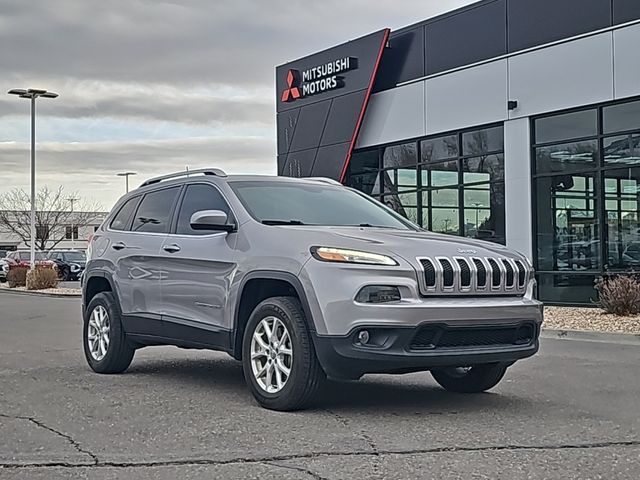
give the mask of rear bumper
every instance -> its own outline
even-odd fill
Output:
[[[485,329],[510,327],[519,328],[522,324],[531,328],[531,338],[527,343],[521,344],[471,345],[457,346],[416,346],[416,339],[423,326],[433,328],[434,324],[430,323],[415,327],[359,327],[346,336],[334,336],[314,335],[314,344],[318,358],[327,375],[332,378],[347,379],[356,379],[367,373],[406,373],[414,371],[422,371],[437,368],[489,363],[502,363],[511,364],[518,360],[532,356],[538,351],[539,343],[540,323],[529,320],[515,320],[509,324],[489,324],[451,327],[445,324],[435,325],[464,339],[466,334],[473,335],[474,329],[485,328]],[[370,345],[361,345],[358,340],[358,333],[366,329],[370,334]]]

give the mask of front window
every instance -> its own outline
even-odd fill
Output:
[[[418,229],[411,224],[373,200],[352,190],[336,186],[315,184],[271,181],[267,182],[241,181],[229,184],[251,216],[258,221],[268,224],[294,224],[333,226],[358,226],[390,228],[403,230]]]
[[[66,252],[68,253],[64,253],[64,259],[66,262],[75,263],[86,263],[86,256],[84,252]]]

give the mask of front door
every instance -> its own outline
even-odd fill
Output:
[[[221,210],[231,217],[230,208],[217,188],[208,183],[195,183],[187,186],[178,211],[175,232],[167,236],[164,241],[163,274],[161,281],[163,310],[163,324],[169,337],[193,343],[219,346],[223,342],[228,341],[228,325],[225,325],[224,313],[227,306],[229,286],[235,270],[235,247],[237,234],[211,230],[193,230],[190,225],[190,218],[194,212],[204,210]]]

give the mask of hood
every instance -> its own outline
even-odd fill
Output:
[[[314,245],[368,250],[378,253],[387,253],[401,257],[413,264],[416,257],[456,256],[469,257],[490,257],[501,256],[525,260],[522,255],[502,245],[480,240],[422,231],[409,231],[379,228],[351,227],[325,227],[288,226],[279,228],[285,228],[292,232],[307,233]]]

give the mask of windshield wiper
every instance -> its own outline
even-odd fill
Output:
[[[380,228],[391,229],[395,229],[396,227],[380,225],[374,225],[367,223],[362,223],[358,225],[359,227],[374,228]]]
[[[273,220],[265,219],[260,221],[262,222],[260,223],[267,225],[304,225],[304,223],[298,220]]]

